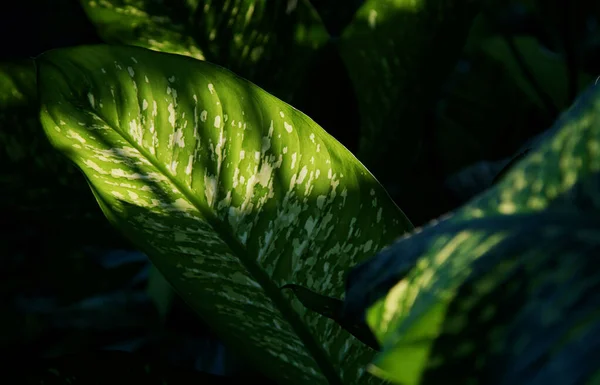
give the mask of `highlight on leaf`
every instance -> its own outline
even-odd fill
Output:
[[[497,184],[454,212],[401,238],[374,257],[351,270],[343,312],[359,317],[362,313],[383,349],[370,366],[370,372],[390,381],[405,385],[445,383],[450,384],[478,383],[495,384],[582,384],[592,380],[600,357],[596,334],[599,328],[597,309],[600,304],[593,293],[600,288],[600,271],[593,259],[600,249],[600,222],[596,217],[600,193],[600,88],[591,86],[560,119],[547,136],[522,159],[515,163]]]
[[[203,317],[225,343],[235,347],[250,363],[275,380],[290,384],[361,383],[368,384],[380,381],[363,370],[374,352],[330,319],[305,309],[297,299],[285,297],[279,287],[291,281],[318,294],[340,297],[344,289],[343,274],[348,268],[372,255],[413,226],[361,163],[306,115],[224,68],[191,58],[134,47],[100,45],[60,49],[45,53],[37,59],[42,126],[52,145],[70,158],[84,173],[99,204],[109,221],[145,253],[178,293]]]

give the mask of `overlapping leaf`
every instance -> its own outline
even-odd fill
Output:
[[[306,68],[316,53],[328,41],[328,35],[317,14],[307,0],[274,2],[267,0],[199,0],[167,2],[159,2],[148,0],[80,0],[86,12],[105,42],[135,45],[163,52],[176,53],[219,64],[252,81],[288,102],[297,88],[303,82]]]
[[[384,349],[370,368],[373,372],[402,384],[438,383],[539,384],[580,384],[591,379],[600,356],[596,291],[600,283],[600,273],[595,257],[600,249],[600,223],[595,215],[600,205],[600,88],[591,86],[556,124],[552,133],[502,178],[495,187],[480,195],[452,215],[400,240],[374,258],[353,270],[348,281],[346,312],[359,318],[368,307],[367,321]]]
[[[345,30],[339,42],[340,52],[351,77],[359,102],[361,117],[361,129],[360,158],[388,189],[392,189],[391,195],[404,194],[409,187],[396,185],[400,173],[406,173],[412,168],[421,148],[424,131],[432,104],[444,81],[453,68],[467,36],[471,22],[478,10],[478,4],[474,1],[397,0],[393,1],[367,0],[356,13],[354,20]]]
[[[76,231],[84,226],[93,226],[107,235],[106,230],[110,230],[92,198],[87,195],[88,187],[81,173],[60,154],[53,149],[44,135],[38,117],[39,113],[34,66],[31,60],[5,62],[0,64],[0,140],[0,208],[3,214],[2,221],[13,228],[21,223],[26,223],[27,232],[51,228],[52,232],[63,225],[63,231]],[[79,234],[75,239],[80,241],[96,242],[88,238],[84,240],[84,234]],[[14,239],[7,240],[5,252],[10,253],[8,249]]]
[[[313,312],[307,312],[291,293],[286,297],[278,287],[293,282],[321,295],[339,298],[343,291],[343,275],[347,268],[380,249],[412,226],[374,178],[351,154],[305,115],[221,67],[189,58],[132,47],[91,46],[50,51],[37,60],[43,126],[53,145],[77,164],[85,174],[97,200],[108,219],[148,255],[183,298],[199,312],[224,341],[246,356],[253,365],[283,383],[369,383],[377,380],[364,372],[364,367],[373,353],[332,321]]]

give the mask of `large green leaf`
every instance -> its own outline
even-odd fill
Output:
[[[599,359],[597,309],[600,304],[594,294],[600,287],[600,271],[594,257],[600,250],[600,222],[596,216],[600,200],[600,89],[592,86],[556,124],[544,140],[500,179],[498,184],[441,221],[398,241],[377,256],[353,270],[349,276],[344,315],[358,317],[368,308],[367,321],[384,349],[370,368],[373,372],[402,384],[436,383],[541,384],[580,384],[591,377]]]
[[[97,28],[99,34],[106,42],[135,45],[163,52],[182,54],[221,65],[254,82],[283,99],[289,101],[297,87],[303,83],[306,67],[313,60],[318,49],[326,43],[329,37],[317,14],[307,0],[274,2],[267,0],[195,0],[168,2],[158,2],[151,0],[80,0],[87,14]]]
[[[339,42],[339,50],[348,70],[358,96],[361,116],[361,138],[359,157],[391,193],[393,197],[406,197],[412,186],[398,185],[398,180],[405,181],[404,175],[413,170],[423,148],[423,137],[431,115],[433,104],[445,79],[452,70],[465,42],[471,22],[478,10],[479,2],[448,0],[441,1],[419,0],[367,0],[357,12],[353,21],[345,30]]]
[[[194,59],[132,47],[89,46],[50,51],[37,59],[42,124],[53,145],[77,164],[85,174],[97,200],[108,219],[144,251],[184,299],[231,345],[261,370],[282,383],[366,383],[375,379],[363,371],[373,352],[327,318],[306,310],[291,292],[278,289],[288,283],[298,284],[320,295],[341,298],[345,269],[373,254],[412,226],[369,172],[348,151],[305,115],[245,80],[220,67]]]

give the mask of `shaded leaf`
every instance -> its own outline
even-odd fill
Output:
[[[163,52],[181,54],[221,65],[250,80],[286,101],[290,101],[297,87],[304,83],[305,67],[312,62],[318,49],[328,41],[328,35],[315,11],[306,0],[294,1],[240,0],[198,0],[171,2],[158,2],[150,0],[112,0],[104,1],[80,0],[88,16],[97,28],[99,34],[106,42],[135,45]]]
[[[353,0],[345,1],[343,8],[337,1],[331,0],[311,0],[310,2],[317,11],[328,31],[334,38],[339,37],[344,29],[353,19],[357,10],[364,2],[364,0]]]
[[[544,49],[534,37],[523,36],[514,38],[515,46],[534,77],[560,112],[569,107],[571,101],[569,97],[567,66],[563,58]],[[490,57],[500,61],[519,86],[540,108],[544,108],[544,103],[519,66],[505,41],[500,37],[492,37],[483,42],[483,49]],[[593,81],[593,75],[580,72],[577,76],[576,82],[579,89],[583,89]]]
[[[391,193],[392,197],[405,196],[412,187],[398,184],[398,180],[404,180],[403,176],[413,168],[423,146],[424,127],[427,126],[432,107],[443,83],[453,68],[467,37],[469,27],[480,6],[474,1],[433,1],[429,0],[403,1],[367,0],[357,12],[353,21],[344,31],[338,44],[341,55],[348,70],[358,97],[361,116],[361,137],[359,157]]]
[[[43,126],[52,144],[80,167],[88,179],[94,195],[108,219],[146,253],[176,290],[230,346],[234,346],[256,367],[283,383],[369,383],[377,380],[362,371],[373,353],[333,322],[285,298],[278,287],[287,282],[295,282],[317,293],[341,297],[343,290],[343,272],[413,227],[374,178],[351,154],[305,115],[221,67],[189,58],[132,47],[89,46],[51,51],[37,59]]]
[[[285,284],[281,289],[291,289],[305,307],[335,321],[341,326],[361,341],[375,350],[379,350],[379,346],[368,326],[363,322],[358,322],[348,321],[342,316],[343,301],[334,298],[321,295],[301,286],[292,284]]]
[[[404,237],[372,259],[358,266],[351,274],[344,307],[344,316],[360,317],[367,308],[367,321],[383,348],[371,367],[371,372],[402,384],[433,383],[463,383],[514,384],[520,383],[579,384],[592,376],[598,361],[597,316],[598,301],[593,293],[599,289],[600,273],[592,256],[600,252],[600,223],[594,214],[600,206],[600,88],[590,87],[527,156],[521,160],[492,188],[478,196],[456,212]]]
[[[115,351],[97,351],[92,353],[80,354],[47,359],[24,363],[24,362],[17,363],[17,367],[26,366],[30,368],[26,371],[8,368],[10,377],[13,384],[72,384],[76,385],[107,384],[130,384],[151,385],[176,384],[180,385],[191,384],[215,385],[222,384],[248,384],[242,379],[237,379],[173,367],[160,363],[147,360],[141,355]]]

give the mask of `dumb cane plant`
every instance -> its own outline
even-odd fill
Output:
[[[304,114],[222,67],[185,57],[133,47],[84,46],[50,51],[36,59],[42,123],[50,142],[82,170],[96,199],[109,221],[145,252],[183,298],[228,342],[261,370],[281,383],[378,383],[367,371],[401,384],[438,383],[551,383],[558,374],[565,385],[597,380],[597,368],[587,355],[596,353],[596,296],[598,272],[592,256],[597,252],[600,224],[594,214],[597,207],[600,140],[600,90],[592,86],[560,121],[550,135],[504,176],[501,182],[447,218],[405,236],[372,259],[367,259],[413,227],[369,172],[350,153]],[[372,344],[360,326],[364,313],[377,342]],[[345,271],[361,261],[349,274],[343,305]]]
[[[373,353],[336,323],[293,302],[293,291],[279,289],[286,284],[296,284],[315,292],[341,298],[344,287],[344,272],[412,227],[410,223],[368,171],[347,150],[302,113],[227,70],[194,59],[131,47],[93,46],[50,51],[36,60],[42,123],[51,143],[82,169],[106,217],[148,255],[181,296],[208,321],[209,325],[260,369],[282,383],[352,383],[368,381],[364,369]]]
[[[267,9],[265,1],[189,2],[169,6],[142,0],[81,1],[86,12],[106,42],[139,46],[83,46],[50,51],[35,59],[35,67],[4,68],[0,81],[24,84],[23,99],[34,99],[36,85],[26,75],[36,72],[42,126],[50,143],[82,171],[96,200],[109,222],[145,253],[180,295],[226,343],[267,376],[282,384],[363,384],[390,381],[400,384],[599,384],[596,291],[599,272],[592,258],[598,250],[598,221],[593,217],[597,207],[600,127],[599,88],[591,86],[543,139],[512,165],[497,184],[448,216],[416,230],[372,174],[345,148],[307,116],[289,104],[307,97],[297,91],[307,79],[305,68],[324,48],[329,38],[314,9],[301,0],[294,9],[280,5]],[[420,126],[426,105],[455,60],[477,8],[476,2],[388,2],[367,0],[339,38],[337,46],[358,94],[363,137],[358,156],[377,174],[388,167],[387,156],[398,152],[406,165],[414,164],[422,140],[420,130],[382,130],[399,123]],[[382,173],[391,196],[402,192],[398,175]],[[438,43],[441,35],[444,41],[434,60],[423,48]],[[68,174],[75,172],[71,164],[57,163]],[[37,122],[30,118],[28,129],[37,130]],[[69,216],[78,217],[80,206],[69,211]],[[405,29],[395,28],[398,20],[405,20]],[[27,156],[8,153],[11,161]],[[62,186],[73,189],[67,177]],[[208,62],[225,64],[230,71]],[[277,71],[267,63],[278,62]]]

